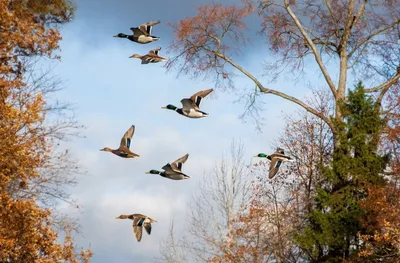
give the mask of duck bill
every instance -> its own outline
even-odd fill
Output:
[[[146,172],[144,173],[146,174],[150,174],[150,172],[148,171]]]
[[[164,106],[160,108],[164,109],[168,109],[167,108],[166,106]]]

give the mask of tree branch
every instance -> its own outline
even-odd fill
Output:
[[[322,114],[300,100],[294,97],[290,96],[285,93],[276,90],[265,88],[257,79],[257,78],[240,66],[230,59],[224,55],[218,52],[216,52],[212,50],[205,47],[203,47],[206,51],[214,53],[216,56],[224,60],[237,69],[245,75],[254,82],[262,93],[269,94],[273,94],[280,97],[293,102],[304,108],[307,111],[322,119],[330,128],[333,133],[335,132],[334,126],[328,118]]]
[[[325,3],[330,14],[332,19],[335,23],[337,29],[339,27],[338,24],[337,20],[334,15],[334,13],[330,4],[328,0],[325,0]]]
[[[398,21],[395,21],[389,25],[378,30],[372,33],[368,36],[362,40],[354,47],[352,51],[349,52],[348,57],[350,58],[360,47],[366,43],[371,39],[381,33],[384,32],[389,29],[393,27],[394,25],[399,24],[400,24],[400,19],[396,20]]]
[[[285,8],[288,13],[291,17],[307,42],[308,44],[311,48],[313,52],[315,59],[321,70],[334,97],[336,98],[337,94],[335,86],[329,74],[327,69],[324,64],[320,55],[315,45],[310,37],[309,37],[304,28],[298,19],[289,6],[289,4],[288,0],[285,0]]]
[[[387,85],[384,87],[383,88],[377,99],[376,103],[379,105],[381,105],[382,100],[384,96],[388,91],[390,88],[394,83],[390,85]],[[400,74],[398,74],[396,75],[397,79],[400,77]]]
[[[370,93],[379,91],[383,89],[388,89],[397,82],[400,78],[400,67],[398,67],[397,72],[397,74],[391,79],[373,88],[369,88],[364,90],[366,93]]]
[[[367,0],[364,0],[361,7],[359,11],[353,20],[353,25],[356,24],[363,14],[365,10],[365,7],[367,3]]]

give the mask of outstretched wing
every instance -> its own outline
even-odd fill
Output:
[[[269,172],[269,179],[273,178],[277,173],[283,161],[278,159],[273,158],[270,165]]]
[[[196,93],[191,96],[190,99],[195,105],[197,110],[199,110],[200,104],[202,99],[204,98],[213,91],[213,89],[209,89],[207,90],[203,90]]]
[[[133,33],[134,36],[138,37],[142,35],[146,34],[146,32],[144,32],[138,27],[131,27],[130,29]]]
[[[143,225],[146,231],[149,235],[151,234],[151,230],[152,228],[151,223],[144,223]]]
[[[189,154],[187,154],[182,157],[172,162],[170,165],[172,169],[173,170],[177,172],[181,172],[182,166],[185,163],[188,158]]]
[[[154,49],[149,51],[148,54],[150,55],[154,55],[158,56],[158,54],[161,49],[161,47]]]
[[[129,150],[131,143],[131,139],[135,131],[135,127],[133,124],[126,132],[123,136],[121,140],[120,147],[121,148],[127,147]]]
[[[151,36],[152,26],[153,26],[160,23],[160,20],[156,20],[158,21],[153,21],[145,23],[139,26],[139,29],[147,35]]]
[[[138,242],[140,242],[142,237],[142,226],[133,226],[134,233],[136,238]]]
[[[142,233],[143,227],[144,218],[140,217],[134,217],[133,222],[133,228],[135,236],[138,242],[140,242],[142,237]]]

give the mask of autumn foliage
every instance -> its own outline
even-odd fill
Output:
[[[0,132],[1,136],[0,141],[0,262],[69,262],[74,263],[81,262],[87,262],[91,256],[91,251],[75,252],[70,230],[67,226],[64,244],[58,244],[58,236],[54,228],[54,223],[51,210],[43,208],[38,204],[35,195],[27,195],[33,182],[41,178],[43,169],[48,168],[56,145],[54,139],[60,131],[48,126],[46,119],[47,115],[51,109],[42,92],[32,87],[27,74],[29,63],[34,57],[43,56],[53,58],[57,56],[53,53],[57,48],[61,38],[58,26],[69,21],[72,17],[74,9],[69,1],[63,0],[47,0],[9,1],[0,1]]]
[[[378,259],[384,258],[386,262],[398,262],[398,251],[400,251],[400,205],[399,200],[400,196],[400,192],[397,186],[391,183],[384,187],[378,187],[371,185],[368,189],[368,197],[361,203],[366,212],[366,216],[360,220],[362,223],[366,233],[358,235],[363,244],[359,248],[358,257],[351,262],[364,262],[367,260],[372,262]]]
[[[197,15],[180,21],[177,25],[173,25],[176,33],[175,37],[176,39],[170,47],[174,50],[179,51],[183,50],[182,55],[183,57],[182,70],[188,73],[197,74],[190,70],[196,68],[200,72],[216,69],[221,76],[226,79],[229,74],[224,67],[225,61],[220,60],[218,56],[214,56],[206,53],[214,50],[219,54],[236,54],[240,51],[239,47],[247,42],[244,33],[246,26],[243,19],[252,14],[253,10],[252,6],[248,6],[240,8],[236,6],[224,6],[220,4],[209,4],[211,5],[199,6],[197,9],[198,13]],[[171,67],[176,66],[177,60],[171,60],[166,67]],[[229,38],[229,43],[224,43],[219,40],[225,37]]]

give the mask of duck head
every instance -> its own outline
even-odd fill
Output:
[[[101,151],[112,152],[112,149],[111,149],[107,147],[104,148],[99,150]]]
[[[166,109],[167,109],[176,111],[177,109],[177,107],[173,105],[169,104],[168,105],[161,108]]]
[[[133,55],[128,58],[139,58],[139,59],[143,57],[137,54],[133,54]]]
[[[145,172],[145,174],[161,174],[161,172],[157,170],[152,170]]]
[[[258,154],[253,157],[266,158],[269,156],[264,153],[260,153]]]
[[[128,38],[129,36],[123,33],[119,33],[119,34],[113,36],[113,37],[124,38]]]

